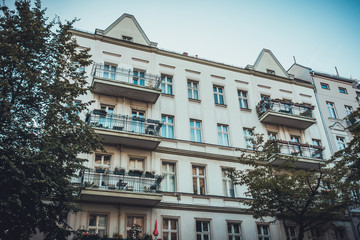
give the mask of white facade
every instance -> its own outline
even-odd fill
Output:
[[[238,162],[239,148],[247,148],[248,129],[255,127],[255,131],[265,135],[274,134],[287,145],[289,153],[295,149],[293,143],[297,138],[306,153],[298,166],[309,168],[331,156],[312,84],[298,81],[288,74],[270,51],[265,49],[260,54],[254,65],[243,69],[212,62],[181,54],[173,53],[156,48],[156,43],[150,42],[133,16],[125,14],[105,30],[96,30],[96,34],[72,31],[81,48],[89,48],[94,64],[86,69],[89,84],[94,90],[80,100],[85,102],[95,100],[88,110],[103,109],[108,115],[89,115],[85,118],[105,140],[106,153],[98,152],[84,157],[88,159],[87,165],[90,169],[105,168],[108,173],[85,173],[82,184],[89,180],[81,193],[79,205],[84,211],[68,217],[70,226],[112,236],[115,232],[127,237],[129,222],[141,225],[143,233],[153,233],[155,220],[158,224],[159,238],[166,239],[206,239],[239,239],[238,227],[243,239],[266,239],[268,226],[272,239],[285,239],[285,234],[280,224],[259,223],[238,200],[245,198],[243,186],[233,186],[222,172],[229,168],[240,170],[246,167]],[[126,172],[130,170],[154,171],[165,176],[159,192],[151,191],[154,181],[143,177],[127,177],[112,175],[114,168],[124,168]],[[279,100],[274,103],[287,109],[268,111],[259,117],[256,108],[262,95]],[[147,77],[141,73],[156,75],[163,83],[157,87],[145,81]],[[120,67],[129,72],[127,83],[118,81]],[[293,114],[310,106],[315,106],[310,115]],[[163,122],[160,135],[164,135],[165,125],[167,132],[165,137],[156,136],[159,125],[156,120]],[[137,178],[137,185],[130,186],[130,180]],[[314,146],[314,140],[318,140],[321,146]],[[153,119],[154,126],[150,121],[140,119]],[[284,105],[284,99],[292,104]]]

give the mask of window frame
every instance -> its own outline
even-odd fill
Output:
[[[248,91],[243,90],[239,90],[238,88],[238,95],[239,105],[241,109],[250,109],[249,106]],[[245,97],[244,95],[245,92]]]
[[[104,213],[89,213],[88,216],[87,227],[87,231],[95,230],[95,234],[99,234],[99,230],[104,230],[104,232],[103,236],[99,235],[102,237],[104,236],[107,235],[108,225],[108,218],[109,218],[108,214]],[[90,222],[91,216],[92,215],[96,216],[96,225],[94,226],[90,226]],[[105,226],[99,226],[99,222],[100,216],[105,216]]]
[[[276,75],[275,72],[275,70],[270,69],[266,69],[267,73],[272,75]]]
[[[167,235],[170,236],[166,239],[171,240],[177,240],[181,239],[179,237],[180,233],[179,228],[179,218],[169,217],[162,217],[162,235],[164,240],[165,240],[164,233],[164,232],[169,234]],[[177,221],[176,222],[176,228],[175,230],[171,229],[171,220]],[[167,220],[168,222],[168,229],[164,229],[164,220]],[[175,233],[176,235],[176,239],[172,239],[171,234],[171,233]]]
[[[320,83],[320,87],[321,89],[330,90],[330,88],[329,84],[321,82]]]
[[[227,239],[232,240],[236,240],[237,236],[240,240],[244,239],[242,237],[242,222],[229,221],[225,222],[227,223],[227,237],[228,235]],[[239,229],[239,233],[235,233],[235,231],[230,233],[229,230],[229,224],[232,225],[238,225]],[[234,230],[234,227],[232,227],[232,230]]]
[[[254,146],[252,140],[254,140],[254,130],[252,128],[248,128],[244,127],[243,130],[244,139],[245,143],[245,148],[249,149],[253,149]]]
[[[338,150],[342,150],[346,148],[346,141],[345,137],[341,136],[336,136],[336,141],[338,149]]]
[[[133,77],[132,84],[140,86],[145,86],[146,84],[145,76],[146,74],[146,70],[134,68],[133,71]],[[134,74],[137,73],[137,75]],[[141,75],[142,73],[143,75],[143,76]],[[137,83],[134,82],[137,81]]]
[[[161,74],[161,93],[164,94],[170,95],[174,95],[173,90],[173,76],[165,74]]]
[[[176,166],[176,162],[164,161],[162,161],[161,166],[161,173],[164,177],[162,182],[161,183],[161,190],[165,192],[176,192],[177,190],[177,186],[176,173],[177,169]],[[172,176],[174,180],[173,185],[173,191],[171,191],[171,178]],[[172,165],[173,165],[174,171],[172,172],[168,169],[170,169],[169,166]],[[164,163],[166,166],[166,171],[163,171],[163,167]],[[166,186],[166,190],[164,186],[165,181],[167,183]]]
[[[116,65],[118,64],[109,63],[105,62],[107,63],[104,63],[103,72],[103,78],[105,79],[116,80],[116,71],[118,66]],[[108,76],[105,76],[106,75]]]
[[[194,142],[203,142],[202,135],[202,120],[190,119],[190,140]],[[199,127],[195,126],[198,124],[196,123],[199,123]],[[193,121],[193,126],[191,126],[192,124]],[[194,135],[194,139],[193,137]],[[193,133],[195,134],[192,134]]]
[[[268,140],[274,140],[274,141],[278,139],[278,133],[276,132],[269,131],[267,132],[268,138]]]
[[[131,228],[132,227],[128,227],[128,224],[129,218],[133,218],[134,221],[134,218],[139,219],[143,218],[141,219],[143,219],[142,225],[143,224],[141,233],[142,235],[146,232],[144,231],[146,224],[145,225],[146,216],[142,215],[132,214],[127,214],[126,217],[126,224],[125,226],[126,236],[129,237],[128,234],[129,236],[129,232]],[[133,224],[134,226],[134,222],[133,220]]]
[[[96,153],[94,155],[94,166],[97,167],[106,168],[110,168],[111,164],[112,156],[112,154]],[[107,156],[109,156],[109,164],[104,164],[104,158]],[[97,156],[101,156],[100,163],[96,163]]]
[[[222,146],[230,146],[229,130],[229,126],[225,124],[219,124],[218,122],[217,126],[218,138],[218,144]],[[224,128],[226,129],[224,132]]]
[[[174,139],[175,137],[175,120],[174,122],[175,117],[171,115],[162,114],[161,116],[162,118],[162,124],[163,124],[161,128],[161,136],[165,138],[169,138]],[[172,138],[169,133],[170,132],[169,129],[172,129]],[[172,118],[172,123],[169,122],[169,118]],[[165,136],[164,133],[164,129],[165,131]],[[165,122],[164,120],[165,118]]]
[[[335,106],[335,103],[334,102],[326,101],[327,109],[328,109],[329,117],[332,118],[337,119],[337,114]]]
[[[206,167],[201,165],[192,165],[192,170],[193,194],[198,195],[203,195],[203,196],[207,194],[206,174]],[[204,184],[203,188],[203,192],[201,188],[202,188],[200,181],[200,179],[203,179]],[[200,175],[200,171],[198,170],[203,169],[203,175]],[[194,180],[195,178],[196,180],[196,185],[195,187]],[[193,171],[195,167],[195,176],[193,172]],[[196,189],[196,194],[195,192]]]
[[[130,156],[128,162],[128,170],[136,170],[143,171],[144,173],[145,169],[145,165],[146,159],[145,157],[140,157]],[[141,160],[143,164],[142,165],[143,168],[138,168],[138,162],[141,162]],[[132,164],[129,164],[133,161],[134,161],[134,164],[135,168],[129,166]]]
[[[224,196],[227,197],[235,198],[237,197],[235,185],[230,177],[226,175],[230,170],[234,170],[232,169],[227,168],[223,168],[221,169],[222,173],[223,191]]]
[[[348,92],[346,88],[342,87],[338,87],[339,93],[344,94],[348,94]]]
[[[198,239],[198,235],[200,235],[200,239],[203,240],[204,240],[204,236],[208,235],[207,236],[208,238],[206,239],[211,240],[211,221],[209,220],[195,219],[195,230],[196,238],[194,239]],[[203,224],[206,223],[208,227],[208,231],[204,231],[203,228]],[[201,226],[201,230],[202,231],[198,232],[197,227],[197,223],[199,222]]]
[[[187,83],[188,93],[188,99],[195,100],[200,100],[200,97],[199,92],[200,94],[199,87],[199,81],[192,80],[188,79]],[[197,84],[197,87],[194,87],[194,84]],[[197,97],[193,97],[195,96],[195,91],[197,95]]]
[[[225,101],[225,97],[224,86],[217,85],[213,85],[213,89],[214,101],[215,105],[226,105]],[[219,91],[220,89],[221,91],[221,92]]]
[[[266,237],[269,240],[271,240],[271,238],[270,225],[269,224],[257,223],[257,235],[259,240],[265,240]],[[266,227],[267,229],[268,234],[265,234],[263,230],[264,230],[263,227]],[[262,233],[259,233],[259,226],[261,230],[260,232]]]
[[[344,105],[345,110],[346,114],[346,116],[349,116],[353,111],[353,107],[349,105]]]

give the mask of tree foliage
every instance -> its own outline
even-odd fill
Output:
[[[78,70],[80,66],[86,66],[90,64],[88,51],[77,51],[78,46],[71,36],[69,31],[74,21],[62,24],[57,18],[49,23],[45,17],[39,1],[32,3],[26,0],[16,0],[14,11],[5,6],[1,6],[0,23],[0,50],[1,54],[0,75],[0,231],[0,239],[27,239],[37,231],[42,232],[46,239],[63,239],[71,232],[66,223],[67,214],[72,211],[77,211],[74,205],[76,188],[70,184],[70,180],[82,166],[84,159],[77,158],[80,153],[90,153],[100,147],[99,140],[90,127],[80,120],[78,113],[87,108],[88,103],[74,103],[77,97],[86,93],[88,89],[84,72]]]
[[[250,152],[246,150],[242,150],[241,162],[250,166],[247,170],[233,172],[232,176],[236,184],[244,185],[249,189],[245,194],[253,200],[243,202],[248,205],[255,218],[273,217],[274,221],[278,220],[282,223],[289,240],[288,226],[297,225],[297,240],[303,240],[305,232],[311,229],[335,220],[341,220],[347,213],[348,207],[353,201],[349,181],[344,181],[344,177],[347,173],[347,168],[343,166],[335,168],[324,168],[320,165],[312,169],[301,169],[299,163],[300,157],[296,153],[290,156],[286,156],[279,153],[279,145],[277,141],[268,141],[264,143],[263,136],[256,134],[254,141],[254,152]],[[281,164],[274,164],[280,160]]]

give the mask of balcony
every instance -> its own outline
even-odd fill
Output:
[[[120,68],[114,67],[108,65],[94,64],[92,71],[93,80],[92,83],[92,92],[117,97],[123,97],[140,101],[154,103],[156,102],[161,93],[160,84],[161,80],[159,76],[149,74],[145,74],[139,71],[133,71],[129,69]]]
[[[122,173],[120,176],[113,173],[100,173],[95,170],[87,170],[81,174],[81,177],[72,180],[74,184],[80,184],[81,188],[80,199],[84,201],[95,202],[100,202],[115,203],[136,205],[145,206],[154,206],[162,200],[162,195],[159,191],[160,185],[162,178],[160,175],[153,178],[145,177],[141,175],[135,176],[128,175],[131,173]]]
[[[146,149],[151,150],[155,150],[160,143],[161,142],[161,138],[159,134],[162,123],[157,120],[148,119],[136,117],[132,117],[125,115],[108,114],[103,110],[94,110],[86,115],[86,123],[92,126],[97,134],[102,137],[105,143],[118,145],[122,145],[130,147]]]
[[[306,129],[316,122],[316,120],[313,116],[313,107],[302,104],[296,104],[289,102],[267,99],[269,100],[261,100],[256,107],[260,122],[286,126],[294,128],[302,129]]]
[[[313,145],[294,142],[280,140],[276,143],[278,144],[279,152],[280,153],[276,159],[271,161],[275,164],[281,164],[285,162],[285,157],[283,158],[280,156],[297,156],[299,160],[295,162],[295,165],[300,168],[307,168],[305,169],[314,168],[318,168],[320,164],[326,164],[323,160],[323,153],[324,148],[320,146],[315,146]]]

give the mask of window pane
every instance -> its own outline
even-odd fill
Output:
[[[203,167],[199,167],[199,175],[204,175],[204,168]]]
[[[200,221],[196,221],[196,231],[198,232],[202,232],[201,226],[201,222]]]
[[[95,155],[95,163],[97,164],[101,164],[101,157],[103,156],[99,155]]]
[[[176,222],[177,220],[172,219],[171,221],[170,219],[171,229],[173,230],[177,229]]]
[[[96,215],[90,215],[89,222],[89,226],[96,226]]]
[[[99,225],[97,226],[106,226],[106,217],[107,216],[101,215],[99,217]]]
[[[208,231],[209,230],[208,227],[208,223],[204,222],[203,223],[203,231]]]
[[[163,219],[163,229],[168,229],[168,220],[167,219]]]
[[[169,238],[168,237],[168,233],[167,232],[163,232],[163,240],[168,240]]]
[[[177,233],[171,233],[171,240],[177,240]]]

